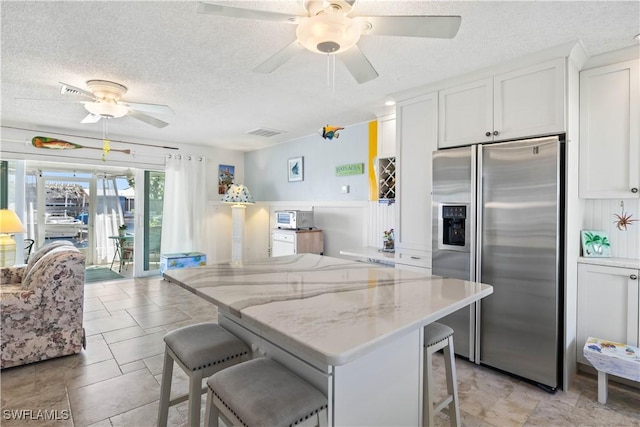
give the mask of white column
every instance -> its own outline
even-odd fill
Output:
[[[241,262],[243,259],[244,227],[246,205],[236,204],[231,206],[232,212],[232,254],[231,258],[232,262]]]

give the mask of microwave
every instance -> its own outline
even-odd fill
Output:
[[[281,211],[275,211],[276,225],[277,228],[286,229],[313,229],[313,211],[289,210],[283,210]]]

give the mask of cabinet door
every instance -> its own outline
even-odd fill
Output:
[[[585,264],[578,264],[578,308],[577,331],[577,360],[583,363],[588,363],[583,355],[583,348],[586,341],[589,336],[637,346],[639,341],[639,301],[638,270],[632,269]]]
[[[431,243],[431,184],[432,164],[431,153],[436,150],[438,134],[437,127],[437,93],[433,93],[398,105],[396,114],[397,126],[398,155],[397,159],[398,167],[396,175],[397,183],[396,191],[398,211],[397,219],[398,227],[396,234],[396,247],[412,249],[430,253]]]
[[[459,146],[482,142],[491,141],[493,137],[493,80],[489,78],[439,91],[439,137],[438,148]]]
[[[494,107],[493,128],[493,140],[503,140],[556,133],[561,133],[565,131],[565,75],[564,57],[560,59],[500,75],[494,77],[493,96]]]
[[[581,198],[638,198],[640,185],[640,123],[638,106],[640,97],[638,65],[639,61],[635,60],[587,70],[580,72],[580,170],[579,193]]]
[[[378,118],[378,157],[380,158],[395,157],[396,153],[396,124],[395,115]]]

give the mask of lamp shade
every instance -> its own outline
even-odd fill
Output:
[[[254,202],[253,198],[248,188],[241,184],[232,184],[227,190],[221,201],[225,203],[242,204],[253,204]]]
[[[27,231],[26,230],[15,212],[11,210],[5,209],[0,209],[0,234],[6,234],[23,233]]]
[[[127,114],[129,110],[125,105],[117,104],[116,102],[102,101],[96,102],[89,102],[85,103],[85,107],[91,114],[98,115],[104,117],[116,118],[121,117]]]
[[[345,16],[339,15],[320,14],[314,16],[302,18],[296,30],[298,40],[304,47],[313,52],[326,54],[331,53],[340,53],[346,51],[357,43],[360,38],[362,31],[361,25],[357,22]]]

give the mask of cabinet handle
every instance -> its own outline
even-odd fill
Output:
[[[496,130],[496,131],[493,132],[493,135],[496,136],[500,133]]]
[[[421,258],[422,257],[413,256],[409,257],[414,260],[420,260]]]
[[[485,134],[485,136],[489,137],[490,135],[491,137],[491,132],[487,131]]]
[[[630,279],[633,280],[637,280],[638,276],[634,274],[632,274],[631,276],[630,274]]]
[[[639,189],[638,191],[638,188],[635,188],[635,187],[631,189],[631,192],[634,193],[638,193]]]

